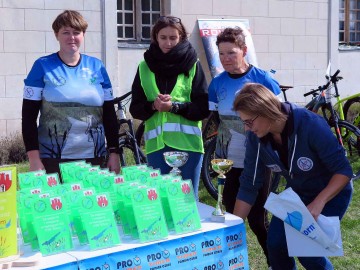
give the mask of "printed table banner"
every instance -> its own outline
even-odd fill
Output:
[[[187,269],[191,270],[200,269],[229,269],[233,270],[238,269],[249,270],[246,240],[245,226],[243,223],[235,226],[225,228],[201,233],[176,239],[143,246],[139,248],[130,249],[93,258],[90,258],[79,262],[79,270],[98,269],[121,269],[125,270],[144,269],[152,270],[159,269]]]
[[[258,66],[254,44],[252,38],[250,31],[249,20],[247,19],[198,19],[198,23],[200,32],[200,36],[203,42],[204,49],[212,78],[213,77],[222,72],[223,68],[220,62],[219,56],[218,49],[216,45],[216,40],[217,36],[224,28],[229,27],[240,27],[244,32],[245,36],[245,40],[247,47],[247,53],[245,57],[248,62],[249,63],[255,66]]]

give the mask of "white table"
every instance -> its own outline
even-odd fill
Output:
[[[26,267],[11,267],[11,263],[6,264],[8,268],[0,267],[0,269],[90,269],[98,270],[107,269],[189,269],[189,264],[198,269],[204,269],[205,266],[224,265],[224,269],[249,269],[247,252],[245,227],[242,219],[236,216],[230,214],[226,214],[225,223],[215,223],[210,221],[211,215],[214,208],[198,202],[198,207],[202,226],[201,230],[180,235],[170,230],[168,238],[160,241],[145,243],[140,243],[139,240],[134,240],[128,236],[121,235],[121,244],[109,248],[98,250],[90,250],[88,245],[81,246],[74,239],[74,249],[68,252],[43,257],[40,252],[32,252],[30,246],[24,246],[19,249],[23,253],[19,259],[15,260],[15,264],[21,262],[36,262],[36,266]]]

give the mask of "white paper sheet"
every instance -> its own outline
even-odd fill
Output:
[[[286,223],[284,222],[286,236],[289,256],[298,257],[312,257],[335,256],[344,256],[341,237],[340,222],[338,217],[327,217],[320,215],[317,221],[320,227],[329,238],[341,248],[335,251],[326,250],[323,246],[304,235]]]

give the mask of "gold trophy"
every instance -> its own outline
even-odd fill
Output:
[[[230,171],[233,165],[233,161],[228,159],[212,159],[211,162],[212,169],[218,173],[218,198],[217,203],[215,209],[212,214],[211,220],[214,222],[225,222],[225,209],[222,203],[223,194],[223,190],[226,178],[225,174]]]

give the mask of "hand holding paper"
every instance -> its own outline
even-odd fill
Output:
[[[326,235],[319,225],[315,220],[297,194],[290,188],[289,188],[277,195],[273,193],[270,194],[266,202],[264,207],[274,215],[282,220],[300,232],[318,243],[327,250],[335,252],[341,248]]]

